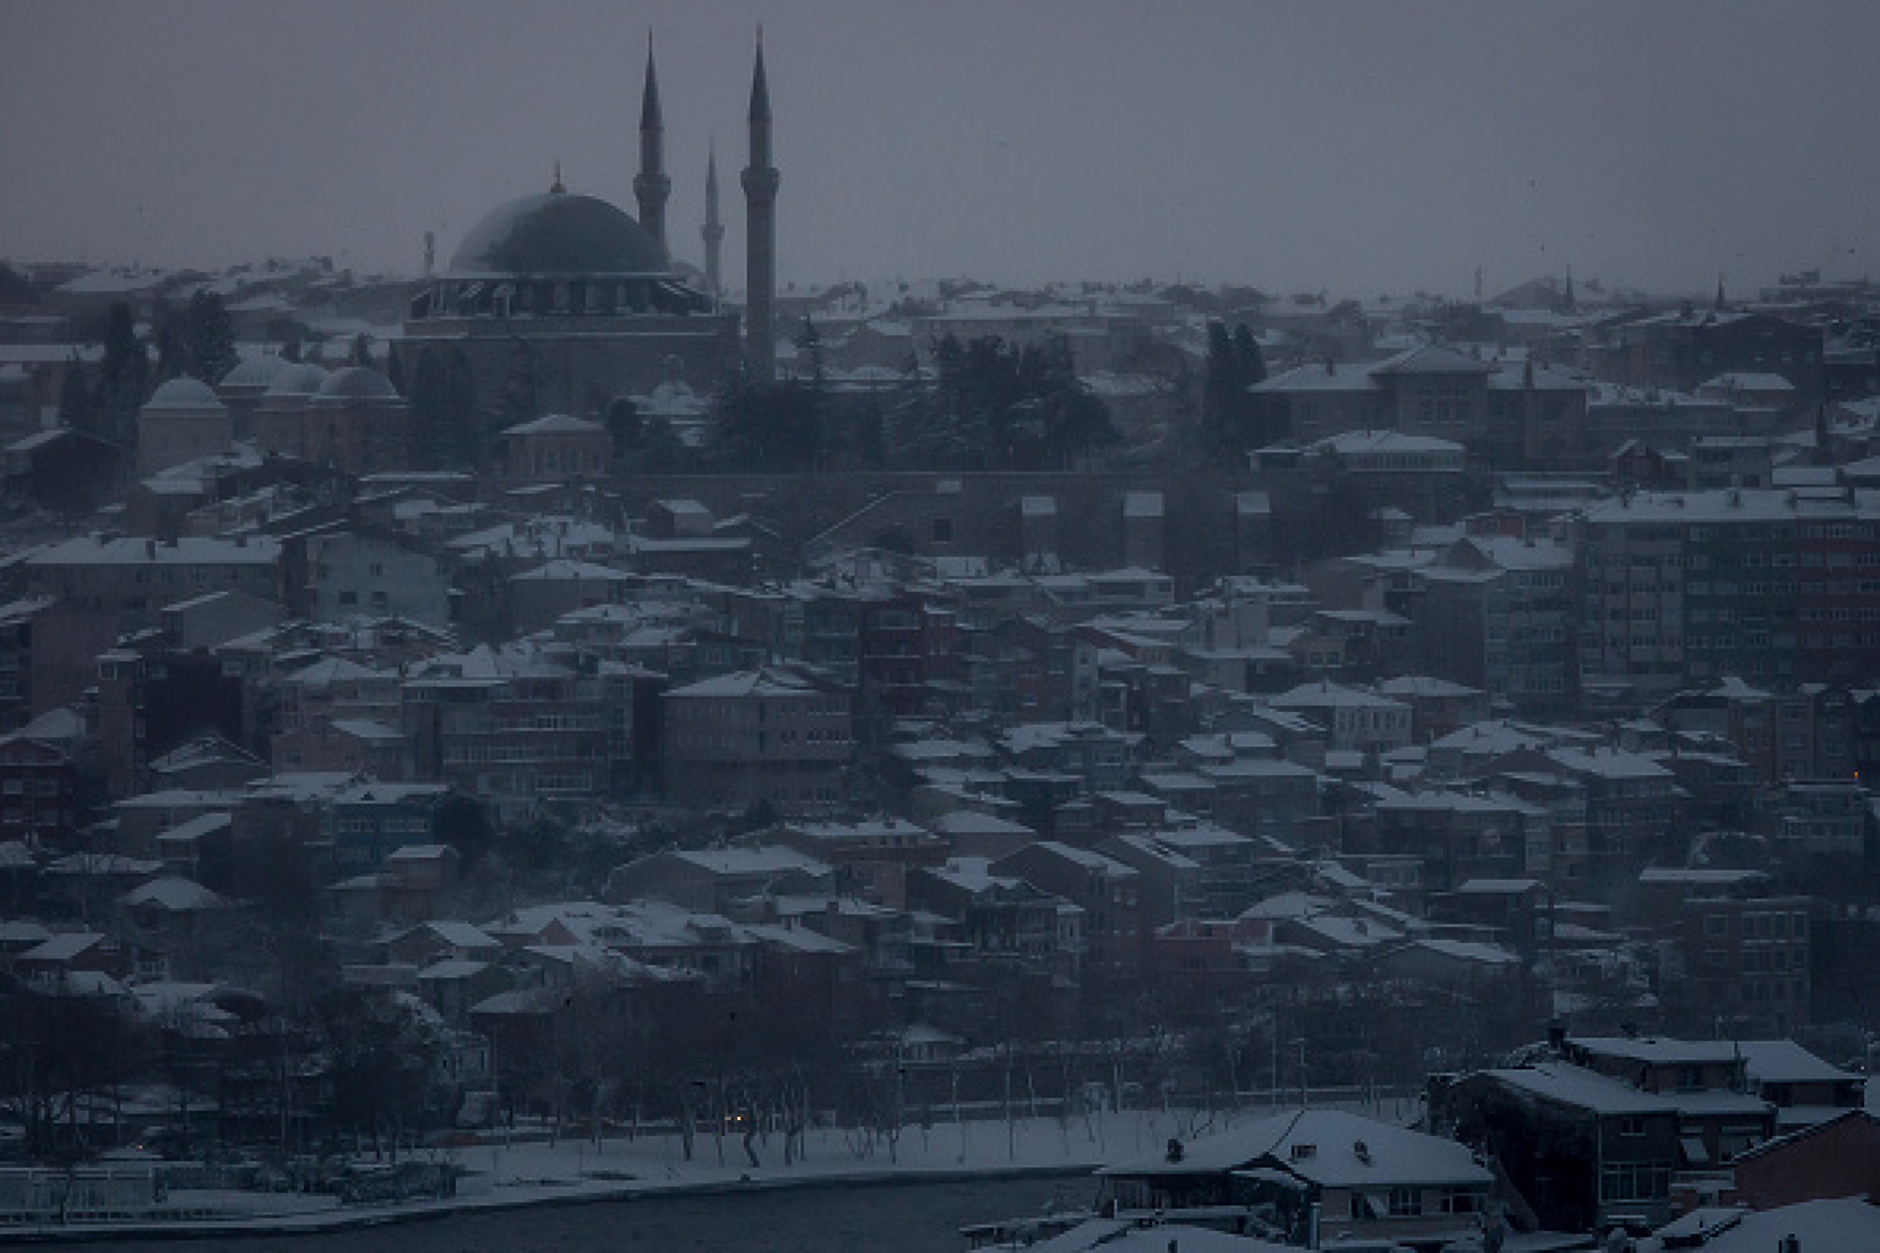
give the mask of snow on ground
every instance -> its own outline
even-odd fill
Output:
[[[739,1134],[697,1134],[689,1162],[678,1134],[625,1137],[502,1140],[502,1133],[489,1133],[491,1142],[415,1153],[409,1160],[451,1162],[463,1171],[456,1196],[442,1199],[346,1205],[333,1196],[233,1191],[171,1191],[169,1202],[179,1219],[47,1227],[39,1233],[72,1236],[145,1227],[170,1233],[233,1230],[306,1231],[450,1211],[656,1194],[824,1185],[898,1177],[986,1177],[1025,1172],[1085,1173],[1113,1158],[1141,1156],[1175,1137],[1191,1140],[1271,1113],[1266,1107],[1231,1113],[1153,1110],[1091,1113],[1088,1117],[951,1122],[938,1118],[931,1126],[909,1125],[893,1145],[851,1130],[820,1128],[807,1132],[804,1158],[785,1166],[780,1135],[753,1141],[760,1165],[751,1166]],[[1362,1109],[1378,1119],[1402,1123],[1415,1113],[1414,1103],[1388,1101]]]

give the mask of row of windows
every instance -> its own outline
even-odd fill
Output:
[[[1798,1003],[1806,1000],[1806,984],[1800,980],[1775,980],[1767,982],[1759,979],[1750,979],[1743,984],[1743,996],[1746,1001],[1777,1001]]]
[[[445,746],[442,756],[446,765],[482,763],[519,763],[570,760],[592,760],[602,756],[599,747],[591,742],[582,741],[570,745],[555,740],[516,745],[502,744],[494,745],[474,744]]]
[[[1671,1172],[1669,1164],[1658,1162],[1608,1163],[1601,1168],[1600,1185],[1600,1202],[1658,1201],[1668,1198]]]
[[[1770,911],[1744,912],[1740,917],[1742,933],[1747,938],[1772,938],[1805,937],[1808,933],[1808,917],[1806,911]],[[1705,919],[1705,934],[1714,938],[1730,934],[1732,916],[1728,914],[1708,914]]]

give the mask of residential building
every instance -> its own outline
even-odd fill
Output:
[[[706,808],[742,810],[764,805],[784,813],[829,809],[839,799],[841,774],[853,751],[853,719],[848,692],[795,671],[768,668],[719,676],[665,692],[661,698],[664,721],[663,751],[667,793],[679,802]]]

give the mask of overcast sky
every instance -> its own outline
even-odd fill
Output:
[[[707,145],[715,138],[724,193],[727,283],[741,285],[746,110],[755,24],[763,21],[780,167],[780,282],[965,275],[993,281],[1187,279],[1366,295],[1419,289],[1465,296],[1480,265],[1489,291],[1559,271],[1664,290],[1752,289],[1788,270],[1817,267],[1833,278],[1880,273],[1880,4],[1870,0],[1621,0],[1341,3],[1331,0],[666,0],[294,0],[0,0],[0,257],[193,264],[324,253],[351,267],[417,273],[426,230],[436,231],[440,263],[490,206],[547,187],[559,158],[567,185],[629,209],[646,30],[654,30],[674,190],[667,217],[675,254],[697,261]]]

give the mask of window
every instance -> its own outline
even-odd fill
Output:
[[[1663,1199],[1669,1195],[1670,1170],[1666,1163],[1608,1163],[1601,1170],[1601,1201],[1646,1201]]]
[[[1420,1215],[1423,1211],[1421,1189],[1409,1187],[1392,1187],[1389,1196],[1389,1214],[1393,1217],[1403,1217]]]

